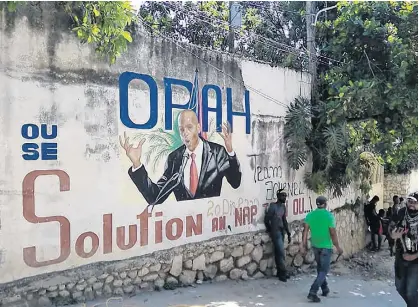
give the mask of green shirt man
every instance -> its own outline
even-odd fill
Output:
[[[304,223],[303,240],[301,247],[301,252],[304,254],[307,248],[308,233],[311,231],[311,239],[313,251],[317,265],[317,276],[312,285],[309,292],[308,299],[313,302],[320,302],[320,298],[316,295],[320,287],[321,288],[323,296],[327,296],[330,291],[328,285],[326,276],[330,268],[330,263],[333,250],[333,246],[335,246],[339,254],[344,253],[339,244],[336,231],[335,219],[332,213],[327,210],[327,199],[323,196],[319,196],[316,200],[317,209],[307,215]]]
[[[318,208],[306,215],[305,222],[309,228],[311,232],[311,242],[313,247],[320,248],[333,249],[333,243],[330,232],[330,229],[336,228],[335,219],[332,213],[325,208]]]

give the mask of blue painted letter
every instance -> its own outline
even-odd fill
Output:
[[[35,143],[24,143],[22,146],[22,150],[25,154],[22,155],[23,159],[26,160],[36,160],[39,158],[39,154],[38,150],[39,146]]]
[[[172,120],[172,110],[175,109],[188,109],[188,102],[185,103],[187,104],[173,104],[172,101],[172,85],[177,85],[185,87],[188,91],[190,96],[190,94],[192,90],[192,83],[188,81],[178,79],[170,78],[166,78],[165,76],[164,80],[165,92],[165,130],[172,130],[173,125]]]
[[[208,132],[208,112],[210,111],[216,113],[216,131],[221,133],[222,129],[222,94],[221,89],[217,86],[208,84],[203,87],[202,92],[202,121],[201,125],[204,132]],[[208,107],[208,93],[211,89],[215,91],[216,99],[216,107]]]
[[[157,85],[153,78],[149,75],[139,74],[131,72],[125,72],[121,74],[119,80],[120,102],[120,117],[121,121],[125,126],[129,128],[140,129],[149,129],[153,128],[156,124],[158,119],[158,90]],[[129,83],[134,79],[143,80],[148,85],[150,93],[150,97],[149,101],[150,105],[150,113],[149,120],[145,123],[142,124],[134,123],[129,116],[129,103],[128,99]]]
[[[38,138],[39,134],[39,129],[37,125],[33,124],[24,124],[21,129],[21,134],[23,138],[28,139],[34,139]],[[31,130],[31,133],[28,132]],[[32,129],[29,129],[30,128]]]
[[[250,134],[251,121],[250,104],[249,91],[245,90],[244,112],[239,112],[233,111],[232,92],[231,88],[227,88],[227,119],[230,124],[231,128],[231,131],[233,131],[233,116],[242,116],[246,117],[246,134]]]

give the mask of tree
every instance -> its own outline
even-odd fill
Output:
[[[302,69],[306,64],[307,55],[304,47],[305,41],[304,2],[285,1],[275,2],[247,1],[249,2],[241,2],[243,19],[241,29],[235,29],[235,35],[236,53],[258,60],[264,61],[271,64]],[[147,24],[145,28],[151,32],[157,32],[178,41],[191,43],[196,45],[221,51],[227,51],[228,25],[228,2],[219,1],[187,2],[177,2],[163,1],[161,2],[144,2],[141,7],[139,13],[141,21]]]
[[[110,2],[106,1],[92,2],[55,2],[54,5],[56,10],[64,11],[71,17],[69,26],[82,43],[88,43],[93,45],[99,55],[107,60],[112,64],[116,61],[116,58],[122,54],[127,48],[128,43],[132,42],[131,31],[132,33],[132,25],[136,23],[136,14],[129,1],[118,1]],[[9,1],[0,7],[2,9],[6,8],[8,12],[14,14],[19,9],[19,5],[28,5],[29,3],[13,1]]]
[[[339,195],[344,187],[348,186],[351,182],[361,180],[361,185],[367,190],[370,183],[367,170],[382,162],[388,172],[406,172],[417,166],[418,137],[417,132],[417,75],[417,4],[412,2],[339,2],[336,13],[332,20],[321,22],[318,27],[318,45],[323,55],[340,61],[319,65],[319,92],[317,100],[310,102],[314,105],[309,109],[303,104],[296,103],[290,106],[287,117],[286,133],[289,150],[289,163],[297,170],[307,155],[304,150],[308,147],[313,155],[313,173],[307,177],[307,182],[314,190],[323,187],[329,188]],[[291,114],[312,118],[312,129],[308,131],[295,130],[301,123],[301,119],[295,118]],[[296,131],[301,131],[299,136]]]

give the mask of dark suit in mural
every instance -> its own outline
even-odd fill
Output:
[[[136,148],[129,144],[125,136],[125,143],[120,142],[134,166],[129,168],[128,173],[134,183],[149,205],[161,204],[173,193],[178,201],[197,199],[220,196],[224,176],[234,189],[240,186],[242,176],[238,159],[232,148],[232,138],[227,125],[223,127],[223,132],[222,136],[225,142],[225,147],[215,143],[207,141],[199,136],[200,128],[196,115],[192,110],[186,110],[181,113],[179,119],[179,132],[182,139],[183,145],[170,153],[167,159],[164,173],[155,184],[150,178],[144,165],[139,162],[141,155],[143,140]]]
[[[160,193],[161,198],[157,201],[157,204],[163,203],[170,194],[170,190],[172,190],[177,200],[180,201],[220,196],[224,176],[233,188],[239,188],[241,181],[241,173],[239,163],[236,155],[230,156],[223,147],[215,143],[210,142],[200,139],[203,144],[202,165],[196,192],[192,194],[181,174],[183,157],[186,151],[186,145],[182,146],[170,154],[169,154],[163,176],[155,183],[152,182],[144,166],[133,172],[132,168],[129,169],[129,174],[133,182],[149,204],[153,204],[156,201]],[[184,172],[188,171],[186,167]]]

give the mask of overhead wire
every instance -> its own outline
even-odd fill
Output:
[[[276,48],[281,51],[296,55],[296,56],[300,57],[304,55],[309,60],[309,56],[300,51],[300,52],[292,46],[282,43],[278,42],[274,40],[264,36],[253,32],[248,31],[250,35],[253,35],[259,38],[261,40],[256,40],[268,46]],[[213,20],[219,24],[229,25],[229,23],[219,18],[215,17],[211,17],[203,12],[199,11],[188,11],[188,13],[194,13],[198,14],[200,18],[204,18],[205,20],[199,19],[202,21],[213,26],[214,27],[218,27],[212,23]],[[334,62],[343,63],[339,61],[322,55],[318,55],[317,57],[324,58]],[[169,8],[173,10],[176,8],[166,3],[163,3],[164,6]],[[330,63],[325,62],[318,59],[318,62],[325,65],[330,65]],[[238,29],[234,29],[234,33],[241,35]],[[186,9],[183,7],[180,8],[186,12]],[[288,50],[280,49],[282,48],[288,48]],[[265,42],[260,41],[264,40]],[[243,30],[243,28],[240,29]]]
[[[216,66],[198,56],[198,55],[181,45],[176,40],[169,37],[152,28],[144,19],[139,16],[138,17],[141,23],[142,24],[147,27],[153,32],[154,32],[163,39],[171,42],[175,45],[193,56],[208,66],[213,68],[219,72],[227,76],[247,89],[257,94],[274,103],[283,107],[288,108],[288,105],[282,102],[255,88],[232,76]]]

